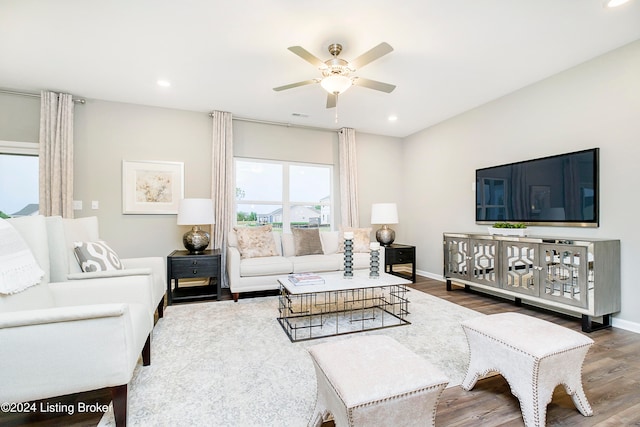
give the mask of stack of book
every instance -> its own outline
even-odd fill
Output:
[[[295,273],[288,276],[289,280],[295,285],[308,285],[323,284],[325,283],[324,279],[320,276],[314,273]]]

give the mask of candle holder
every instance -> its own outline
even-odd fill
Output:
[[[344,278],[353,278],[353,239],[345,238],[344,245],[345,246],[344,253]]]
[[[375,279],[379,278],[379,249],[371,249],[370,254],[370,270],[369,277]]]

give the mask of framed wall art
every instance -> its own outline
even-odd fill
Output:
[[[184,197],[184,166],[182,162],[144,161],[123,161],[122,168],[122,180],[123,214],[177,214],[180,200]]]

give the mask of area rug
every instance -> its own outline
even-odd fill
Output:
[[[306,348],[330,340],[349,339],[353,334],[294,343],[290,341],[276,319],[278,312],[278,297],[263,297],[251,299],[168,306],[155,328],[152,339],[151,366],[144,367],[139,364],[129,385],[129,426],[215,425],[220,426],[306,426],[315,402],[316,390],[315,372]],[[468,362],[468,347],[460,322],[483,314],[415,290],[411,290],[408,319],[412,324],[358,334],[383,334],[394,338],[441,369],[450,379],[450,386],[459,385],[464,377]],[[113,412],[109,409],[98,426],[114,426]]]

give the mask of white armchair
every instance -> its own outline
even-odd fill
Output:
[[[116,425],[126,425],[127,401],[127,387],[141,354],[144,366],[150,364],[150,334],[153,328],[153,317],[150,313],[150,283],[147,275],[136,275],[123,278],[101,278],[60,283],[49,283],[51,274],[45,217],[36,216],[10,220],[11,225],[17,230],[27,244],[44,274],[40,283],[18,293],[0,295],[0,397],[0,402],[22,402],[105,388],[111,388]]]
[[[152,283],[151,292],[152,305],[154,312],[157,308],[159,318],[163,318],[164,298],[166,291],[166,263],[164,257],[148,257],[121,259],[124,269],[99,272],[82,272],[80,267],[74,255],[74,242],[83,241],[100,241],[98,221],[97,216],[74,219],[64,219],[60,217],[46,217],[49,236],[49,242],[51,258],[51,271],[52,281],[59,282],[114,277],[123,277],[142,274],[148,274]]]

